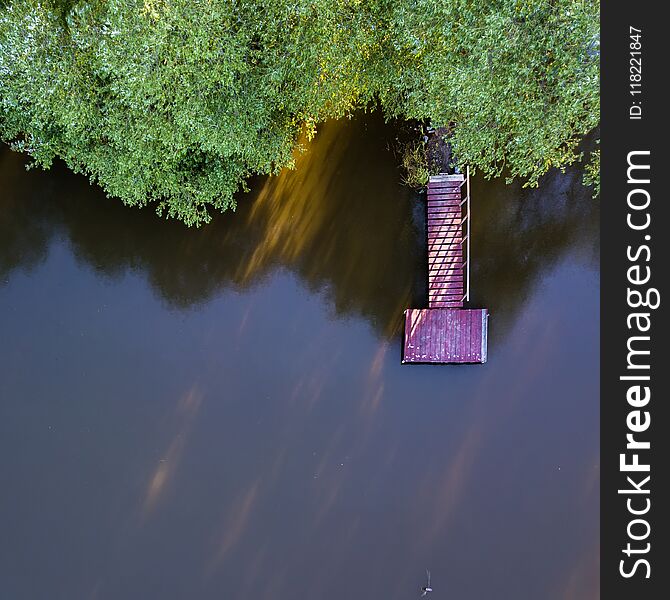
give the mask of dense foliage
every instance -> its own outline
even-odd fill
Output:
[[[47,167],[58,156],[73,170],[84,172],[130,206],[155,203],[159,212],[196,225],[209,219],[208,209],[234,208],[233,194],[251,173],[273,173],[291,163],[298,140],[311,138],[318,123],[379,103],[388,116],[428,120],[435,126],[450,126],[459,159],[487,173],[525,177],[531,186],[551,167],[562,167],[579,159],[578,142],[599,122],[599,3],[593,0],[254,0],[0,0],[0,136]],[[591,181],[597,182],[596,164],[590,167]]]

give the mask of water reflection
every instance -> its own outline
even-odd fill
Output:
[[[144,497],[142,513],[146,516],[153,511],[175,473],[177,469],[195,419],[200,407],[202,398],[195,386],[178,401],[176,412],[176,417],[178,421],[178,426],[167,448],[158,461],[158,464],[149,479],[149,483]]]
[[[545,176],[537,189],[523,188],[518,181],[508,186],[501,180],[486,181],[474,177],[472,184],[473,203],[472,214],[473,257],[471,279],[472,292],[471,297],[474,304],[488,307],[493,319],[490,342],[494,344],[501,334],[508,330],[539,277],[560,259],[565,249],[581,250],[596,265],[599,258],[599,200],[592,199],[590,190],[581,184],[582,171],[574,167],[563,174],[555,171]]]
[[[255,184],[256,193],[240,201],[240,209],[198,232],[114,205],[65,172],[24,174],[16,155],[2,154],[0,329],[0,488],[12,490],[0,512],[0,597],[104,600],[292,598],[416,598],[428,566],[437,595],[464,599],[591,600],[597,599],[598,507],[598,328],[596,204],[579,191],[576,173],[548,177],[542,194],[475,180],[474,300],[491,307],[497,339],[488,363],[477,368],[401,367],[395,331],[405,305],[424,303],[425,269],[421,215],[413,196],[395,182],[394,161],[384,144],[393,133],[376,120],[328,125],[295,172]]]
[[[336,122],[325,124],[307,152],[297,157],[297,170],[253,182],[251,194],[240,198],[237,212],[216,217],[211,224],[197,231],[157,219],[150,211],[123,208],[59,166],[48,172],[25,172],[21,158],[5,149],[0,152],[0,282],[7,281],[12,272],[31,269],[45,256],[52,238],[64,235],[79,260],[104,275],[114,277],[128,271],[141,272],[172,307],[185,308],[206,301],[225,288],[247,289],[280,267],[296,272],[309,289],[322,293],[337,315],[363,315],[381,335],[391,337],[401,329],[403,308],[426,305],[426,268],[423,212],[416,207],[422,201],[401,184],[391,147],[395,133],[376,117],[365,116],[346,123]],[[559,257],[563,249],[579,243],[593,247],[597,205],[580,183],[580,173],[576,169],[565,174],[555,173],[545,178],[540,190],[522,190],[518,185],[506,186],[500,181],[473,180],[473,252],[472,305],[488,306],[494,316],[493,342],[513,319],[540,272]]]

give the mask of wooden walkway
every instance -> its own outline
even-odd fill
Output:
[[[463,240],[463,218],[461,185],[465,182],[463,175],[443,175],[430,178],[427,193],[428,267],[429,265],[429,308],[462,308],[465,292],[463,271],[464,261],[462,244]]]
[[[469,299],[469,258],[470,213],[469,176],[443,174],[430,177],[427,193],[428,274],[428,309],[406,309],[405,314],[405,329],[402,363],[483,363],[487,361],[488,313],[487,309],[463,309],[464,302]],[[464,184],[466,188],[465,198],[462,191]]]

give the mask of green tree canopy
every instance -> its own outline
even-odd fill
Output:
[[[48,167],[57,156],[73,170],[86,173],[110,194],[135,207],[154,203],[158,212],[197,225],[210,219],[209,211],[235,208],[234,194],[250,175],[273,173],[292,164],[295,147],[312,136],[318,123],[379,103],[389,117],[429,120],[436,126],[450,126],[459,160],[494,176],[503,172],[533,184],[551,167],[563,167],[580,158],[578,143],[599,121],[599,3],[593,0],[248,0],[5,0],[0,7],[0,135],[18,150],[29,153],[40,166]]]

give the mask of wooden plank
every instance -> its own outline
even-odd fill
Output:
[[[462,224],[460,215],[455,215],[457,216],[449,217],[439,216],[433,219],[429,219],[427,226],[434,232],[444,229],[444,233],[452,233],[456,230],[462,230]]]
[[[459,232],[450,231],[446,232],[431,232],[431,235],[428,240],[428,244],[431,245],[436,244],[448,246],[448,245],[455,246],[462,246],[462,240]]]
[[[453,342],[451,346],[451,359],[455,362],[460,362],[460,348],[459,344],[460,340],[459,331],[462,324],[462,315],[461,311],[453,312],[453,331],[452,338]]]
[[[478,361],[481,357],[481,344],[482,340],[481,319],[479,327],[475,326],[473,328],[473,334],[471,344],[472,351],[474,355],[474,360]]]
[[[429,297],[435,298],[445,296],[449,296],[453,295],[461,297],[464,295],[464,288],[462,282],[460,283],[446,284],[442,284],[440,287],[436,286],[429,290]]]
[[[462,227],[458,226],[455,227],[446,225],[445,226],[433,224],[428,225],[429,240],[440,239],[449,239],[463,237]]]
[[[427,224],[427,228],[433,238],[441,233],[442,233],[446,236],[450,236],[463,235],[462,226],[459,220],[456,220],[452,223],[440,223],[430,220]]]
[[[475,339],[477,319],[477,315],[472,312],[468,314],[469,318],[469,330],[470,334],[469,339],[469,345],[467,355],[467,359],[469,362],[473,362],[477,360],[478,354],[478,350],[476,347],[476,339]]]
[[[460,281],[460,282],[464,281],[462,274],[455,270],[451,270],[453,271],[448,271],[441,273],[438,275],[443,276],[449,273],[456,273],[458,277],[451,280],[447,282],[440,282],[443,283],[447,283],[454,284]],[[430,286],[434,285],[431,282]],[[430,292],[430,287],[429,290]]]
[[[462,235],[461,237],[457,231],[456,233],[450,232],[446,232],[442,234],[438,232],[433,232],[433,234],[428,240],[428,245],[441,245],[462,246],[463,244]]]
[[[429,266],[432,266],[449,269],[453,264],[457,266],[463,264],[464,262],[462,250],[458,248],[453,250],[441,249],[431,250],[428,255],[429,259]]]
[[[461,296],[464,294],[464,287],[462,281],[454,281],[452,282],[441,282],[438,284],[433,284],[429,290],[429,297],[434,297],[440,295],[448,293],[455,293],[457,290]]]
[[[429,308],[443,307],[448,304],[452,309],[453,307],[461,309],[464,307],[460,299],[435,299],[430,302]],[[447,329],[447,335],[445,339],[448,338],[448,342],[450,345],[453,341],[455,334],[455,326],[449,326]],[[443,349],[438,352],[439,353],[443,352],[444,347],[443,345]]]
[[[463,252],[463,243],[459,240],[455,241],[453,240],[442,238],[436,238],[429,241],[428,252],[434,252],[449,251],[456,252],[458,251]]]
[[[427,214],[427,223],[429,226],[433,225],[437,225],[436,221],[443,220],[447,219],[456,224],[460,224],[463,219],[463,216],[460,210],[458,211],[453,211],[437,210]]]
[[[428,213],[427,217],[428,225],[436,225],[435,221],[443,219],[451,219],[455,223],[460,223],[464,218],[461,211],[446,211],[435,211]]]
[[[427,214],[427,218],[429,222],[438,219],[450,218],[451,219],[463,219],[462,211],[458,210],[443,210],[435,209],[428,213]]]
[[[451,234],[455,233],[462,232],[462,227],[461,223],[457,222],[452,223],[442,222],[436,222],[430,223],[428,227],[431,233],[436,233],[442,231],[446,234],[451,233]]]
[[[460,225],[457,226],[441,224],[442,225],[430,225],[430,229],[428,238],[431,243],[433,240],[442,239],[449,240],[456,238],[463,237]]]
[[[462,210],[461,212],[460,206],[432,206],[428,208],[427,213],[428,216],[436,214],[440,214],[445,213],[455,215],[462,215]]]
[[[471,340],[471,328],[473,314],[470,311],[466,316],[467,317],[464,324],[463,354],[463,362],[472,362],[473,352],[470,344]]]
[[[462,271],[464,265],[460,262],[447,262],[439,260],[441,257],[438,256],[429,262],[429,270],[433,270],[435,275],[438,272],[444,271],[446,275],[449,272]]]
[[[429,209],[434,208],[437,206],[446,206],[455,209],[462,207],[462,201],[461,197],[444,194],[438,194],[429,196],[426,206]]]
[[[462,269],[456,268],[441,268],[443,267],[438,268],[431,269],[430,276],[445,276],[454,275],[462,280],[464,279]]]
[[[435,282],[430,285],[429,290],[429,295],[434,295],[437,293],[451,293],[456,290],[462,292],[464,288],[462,277],[460,280],[456,279],[444,282]]]
[[[439,227],[435,226],[431,226],[431,229],[429,239],[430,241],[438,239],[453,240],[458,240],[464,238],[462,230],[455,229],[457,230],[451,229],[442,231]]]
[[[429,301],[433,303],[436,302],[448,302],[462,304],[463,300],[463,293],[458,293],[456,294],[443,294],[434,296],[429,298]]]
[[[460,192],[462,188],[459,182],[436,182],[428,185],[427,190],[428,192],[436,190],[447,190],[451,192]]]
[[[454,290],[446,290],[442,292],[431,295],[430,299],[434,301],[457,302],[462,303],[464,294],[462,289],[460,290],[452,289]]]
[[[444,225],[444,232],[449,234],[460,233],[462,236],[462,223],[458,220],[454,220],[450,228],[449,224],[437,222],[437,219],[428,219],[427,226],[428,230],[434,233],[439,232]]]
[[[463,218],[462,211],[459,209],[455,210],[451,210],[444,207],[436,207],[428,210],[427,215],[427,219],[439,218],[439,215],[444,215],[446,216]]]
[[[445,214],[453,216],[463,217],[460,207],[453,207],[437,206],[433,207],[426,213],[429,219],[432,218],[432,215],[441,214]]]
[[[429,300],[437,300],[441,299],[448,300],[453,300],[453,298],[449,298],[446,296],[457,296],[459,300],[462,300],[464,293],[464,289],[455,285],[454,286],[430,290],[432,291],[428,294]]]
[[[463,253],[462,244],[438,239],[429,241],[428,255],[429,257],[434,256],[442,256],[444,257]]]
[[[434,186],[445,185],[458,186],[462,184],[463,180],[461,179],[454,179],[434,178],[430,178],[427,186]]]
[[[442,198],[449,200],[462,200],[462,195],[460,189],[456,190],[453,190],[449,188],[437,188],[433,189],[429,189],[427,193],[428,203],[433,202]]]
[[[453,191],[446,188],[439,188],[441,189],[428,190],[428,204],[429,204],[438,200],[452,200],[457,202],[463,199],[462,195],[460,191]]]
[[[463,330],[466,319],[462,318],[468,316],[465,315],[460,311],[455,315],[457,323],[455,329],[455,343],[454,360],[459,362],[463,362],[463,357],[465,348],[463,346]],[[461,303],[462,301],[462,294],[461,296]]]
[[[429,252],[434,251],[462,251],[462,243],[448,238],[435,237],[429,240],[429,244],[428,248]]]
[[[446,262],[452,262],[458,258],[463,262],[463,251],[462,244],[440,243],[431,243],[431,246],[428,251],[428,255],[429,259],[441,257]]]
[[[453,174],[445,173],[440,173],[438,174],[429,176],[429,180],[463,180],[465,176],[461,173],[451,173]]]
[[[446,273],[447,272],[462,270],[464,265],[461,263],[441,263],[441,265],[438,261],[429,262],[429,267],[432,266],[435,273],[443,271]]]
[[[462,251],[462,243],[459,241],[454,241],[449,239],[441,238],[434,238],[429,241],[428,252],[439,251],[448,251],[452,252],[457,251]]]
[[[431,195],[428,197],[427,208],[433,208],[437,206],[446,206],[456,208],[462,207],[462,201],[461,197],[444,194],[437,194],[435,195]]]
[[[443,289],[436,286],[443,284],[449,285],[450,287],[455,288],[459,285],[464,288],[463,278],[462,277],[459,279],[454,279],[449,281],[443,282],[439,282],[431,283],[428,291],[429,295],[431,294],[434,289]]]
[[[429,215],[427,222],[427,227],[434,229],[446,225],[444,226],[454,225],[462,228],[462,222],[463,218],[459,212],[457,213],[441,213]]]
[[[480,361],[483,363],[487,362],[488,358],[488,321],[489,317],[488,310],[484,309],[482,312],[482,321],[481,325],[482,335],[482,339]]]
[[[452,199],[462,199],[463,194],[460,187],[435,187],[427,189],[427,197],[429,201],[437,196],[443,195],[448,197]]]
[[[428,260],[429,267],[433,267],[442,270],[450,270],[462,268],[466,265],[462,255],[462,251],[459,247],[458,250],[450,252],[449,250],[443,249],[431,250],[428,256],[429,262]]]
[[[452,284],[457,283],[463,283],[464,279],[462,276],[457,276],[429,276],[429,291],[439,284],[444,283],[448,283]]]
[[[430,180],[427,187],[436,187],[440,186],[447,187],[447,186],[452,187],[459,187],[463,184],[461,180]]]
[[[429,264],[435,265],[439,262],[444,263],[444,266],[448,267],[450,263],[456,262],[460,263],[464,263],[463,251],[460,245],[435,245],[435,247],[429,249],[428,254]]]
[[[439,218],[439,215],[443,215],[451,217],[456,217],[463,218],[462,210],[458,209],[452,210],[445,207],[436,207],[431,209],[426,213],[428,219]]]
[[[464,266],[465,262],[463,255],[463,251],[460,245],[455,246],[439,246],[428,251],[429,265],[447,269],[454,268],[460,268]]]
[[[463,219],[464,217],[460,209],[456,210],[447,210],[443,207],[438,207],[426,213],[428,222],[438,219],[442,218]]]
[[[462,186],[462,182],[454,180],[434,180],[429,182],[427,186],[429,190],[431,188],[442,187],[446,187],[458,189]]]
[[[460,202],[457,200],[442,199],[437,202],[431,203],[427,206],[427,210],[428,214],[438,211],[443,212],[462,212],[462,208]]]
[[[436,243],[429,246],[428,255],[429,261],[435,262],[436,259],[441,259],[444,263],[457,261],[462,263],[464,262],[462,244],[442,244]]]
[[[462,220],[463,218],[460,213],[453,213],[449,214],[441,213],[442,214],[429,215],[426,225],[428,229],[434,232],[440,230],[444,225],[445,233],[453,233],[453,229],[461,229],[460,233],[462,234],[463,225]]]
[[[429,256],[429,267],[432,267],[437,270],[457,270],[462,268],[463,264],[463,257],[461,253],[455,254],[449,254],[442,251],[433,251]]]

